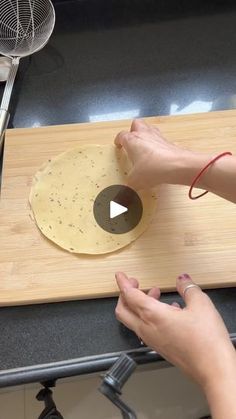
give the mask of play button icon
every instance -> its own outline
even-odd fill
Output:
[[[93,209],[94,217],[98,225],[106,231],[113,234],[123,234],[129,232],[137,226],[141,219],[143,212],[142,202],[137,192],[127,186],[121,185],[111,185],[100,192],[97,196],[94,202]]]
[[[116,217],[128,211],[128,208],[124,206],[113,201],[110,201],[110,217],[111,219]]]

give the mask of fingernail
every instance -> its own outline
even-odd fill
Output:
[[[183,274],[182,274],[177,278],[182,281],[191,279],[189,275],[185,273]]]

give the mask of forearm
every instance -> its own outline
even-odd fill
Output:
[[[214,380],[205,388],[205,392],[206,396],[210,409],[213,419],[217,419],[236,418],[236,405],[235,401],[236,387],[236,361],[230,367],[229,371],[225,371],[224,376],[220,377],[216,376]],[[224,361],[222,358],[222,364]]]
[[[236,156],[224,156],[209,167],[203,174],[196,185],[196,187],[207,190],[228,200],[236,203]],[[177,184],[181,184],[190,186],[194,178],[209,161],[217,155],[195,153],[186,151],[174,164],[174,169],[170,178],[170,183]]]
[[[236,418],[236,406],[235,402],[236,380],[231,380],[233,381],[224,384],[222,383],[218,383],[218,386],[215,386],[215,389],[208,393],[207,398],[210,409],[211,414],[213,419],[217,419]]]

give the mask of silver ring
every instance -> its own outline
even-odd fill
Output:
[[[185,295],[188,290],[189,289],[195,287],[199,288],[200,290],[200,287],[196,284],[190,284],[188,285],[187,285],[183,292],[183,297],[185,297]]]

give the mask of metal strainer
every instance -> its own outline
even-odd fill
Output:
[[[33,54],[43,48],[48,41],[54,28],[55,22],[55,12],[51,0],[0,0],[0,54],[12,58],[12,63],[11,67],[4,91],[0,111],[0,152],[3,142],[4,134],[8,124],[9,116],[8,110],[12,91],[16,74],[18,69],[20,58]]]

